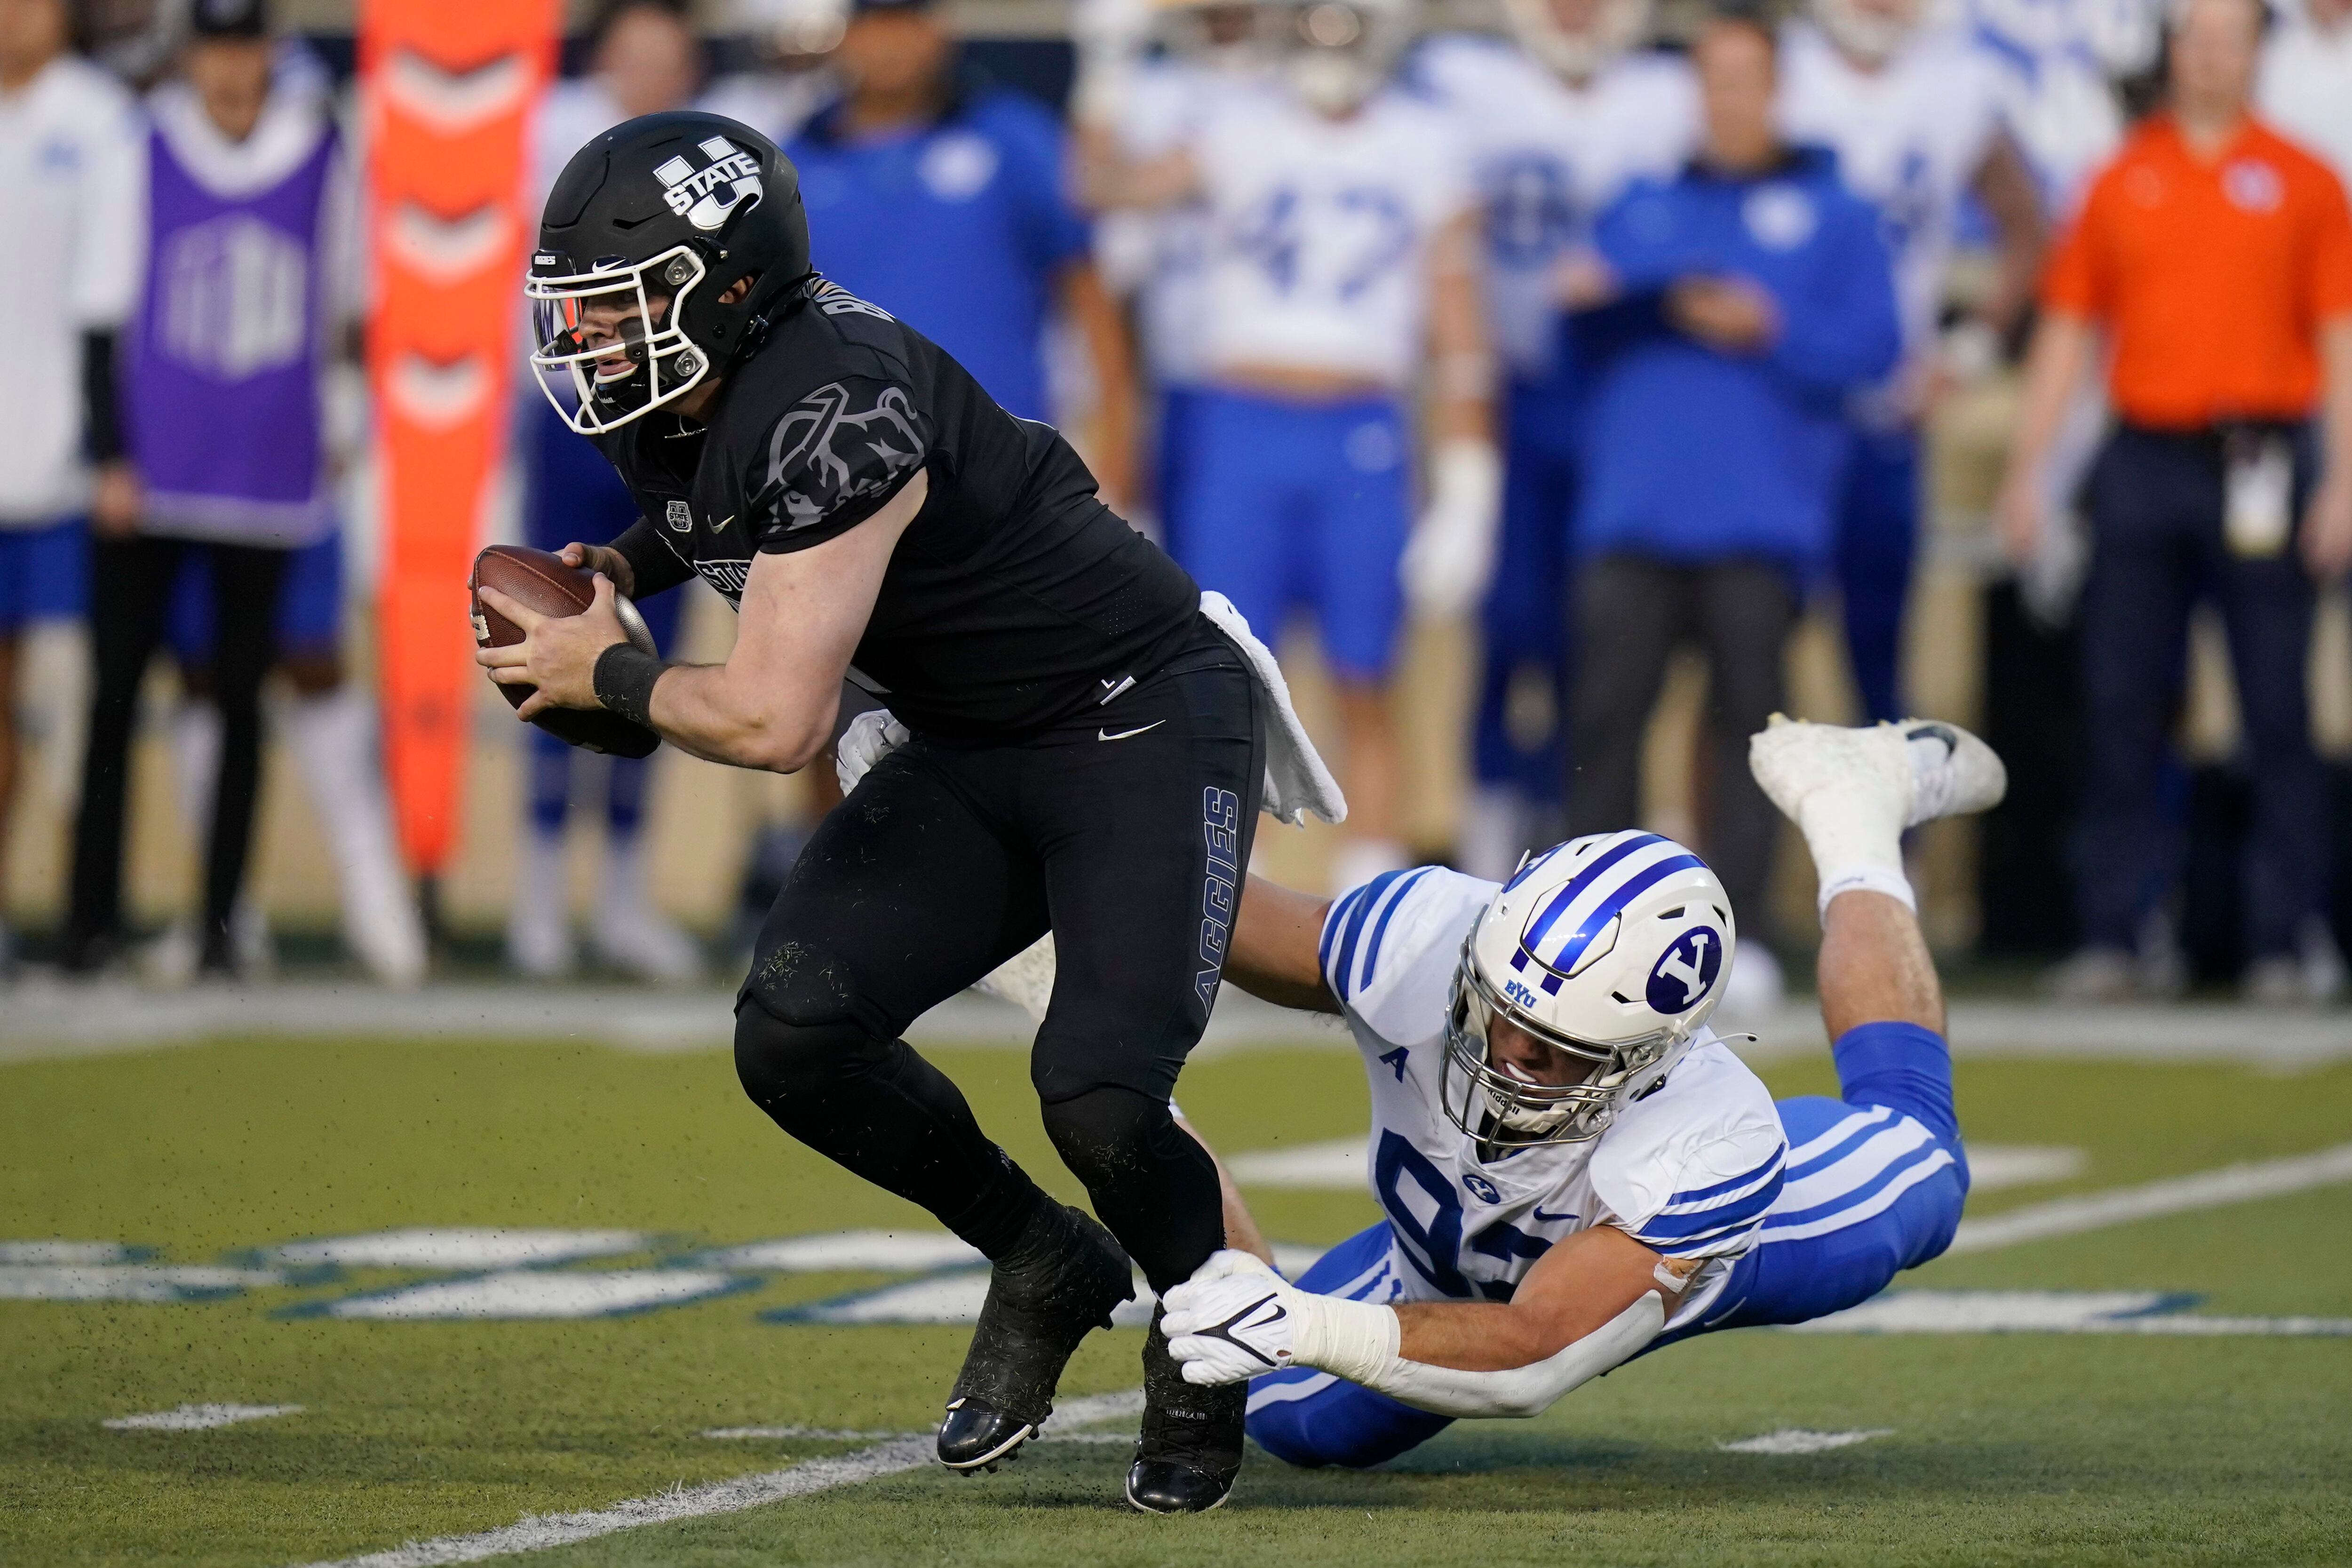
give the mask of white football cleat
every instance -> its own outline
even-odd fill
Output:
[[[1751,771],[1769,798],[1790,819],[1805,825],[1808,812],[1830,809],[1886,818],[1898,831],[1938,817],[1979,812],[1999,803],[2006,789],[2005,768],[1991,749],[1967,730],[1942,721],[1915,720],[1855,728],[1797,721],[1775,714],[1767,729],[1751,738]]]

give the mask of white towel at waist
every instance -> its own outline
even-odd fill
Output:
[[[1262,811],[1294,826],[1302,826],[1308,812],[1328,823],[1341,824],[1348,815],[1344,796],[1298,718],[1275,655],[1254,634],[1244,617],[1222,593],[1203,591],[1201,611],[1241,648],[1274,710],[1268,731]]]

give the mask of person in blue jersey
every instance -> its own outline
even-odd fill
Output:
[[[1777,1100],[1707,1026],[1740,937],[1721,885],[1696,855],[1660,836],[1627,831],[1575,839],[1534,857],[1503,887],[1434,867],[1388,874],[1327,904],[1251,879],[1237,919],[1226,976],[1260,996],[1343,1016],[1362,1055],[1371,1097],[1370,1184],[1384,1217],[1287,1282],[1264,1258],[1228,1247],[1164,1296],[1164,1326],[1187,1380],[1210,1387],[1248,1381],[1247,1432],[1262,1448],[1296,1466],[1372,1466],[1418,1446],[1460,1417],[1528,1417],[1630,1358],[1706,1331],[1811,1320],[1858,1305],[1950,1244],[1969,1186],[1938,984],[1898,847],[1906,826],[1995,805],[2006,781],[1995,754],[1966,731],[1918,720],[1853,730],[1776,720],[1752,741],[1754,775],[1803,832],[1821,875],[1820,996],[1840,1091]],[[1255,1234],[1237,1212],[1227,1234]]]
[[[1577,518],[1580,630],[1570,744],[1578,763],[1569,795],[1567,831],[1581,836],[1640,817],[1643,741],[1675,647],[1688,640],[1706,648],[1714,790],[1702,836],[1734,905],[1751,912],[1743,971],[1732,980],[1734,1012],[1771,1003],[1780,991],[1763,896],[1776,830],[1771,807],[1742,765],[1748,738],[1783,703],[1781,656],[1806,587],[1829,561],[1835,502],[1848,447],[1847,398],[1894,369],[1901,345],[1890,262],[1875,212],[1843,186],[1830,153],[1783,142],[1774,126],[1777,38],[1760,21],[1725,14],[1707,22],[1693,47],[1704,121],[1698,155],[1673,180],[1636,182],[1601,217],[1570,291],[1588,308],[1578,325],[1592,374]]]
[[[816,265],[853,294],[881,300],[956,357],[1007,413],[1040,422],[1054,416],[1045,347],[1047,326],[1058,313],[1074,326],[1087,353],[1096,412],[1088,461],[1113,502],[1132,495],[1133,386],[1126,330],[1092,263],[1089,226],[1066,190],[1066,137],[1051,111],[1020,94],[991,85],[957,59],[954,41],[928,0],[859,0],[834,58],[844,96],[808,121],[786,151],[801,172],[803,198],[820,244]]]

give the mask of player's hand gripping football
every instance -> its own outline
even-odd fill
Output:
[[[493,587],[479,588],[481,601],[525,632],[524,641],[509,647],[478,647],[476,661],[490,671],[491,679],[502,685],[528,684],[538,689],[516,711],[525,721],[551,706],[593,710],[601,707],[593,688],[593,673],[599,657],[610,647],[628,640],[614,604],[615,588],[612,578],[599,571],[594,579],[594,600],[578,616],[547,616]]]
[[[1294,1364],[1299,1330],[1315,1309],[1318,1300],[1290,1286],[1263,1260],[1247,1252],[1227,1249],[1216,1252],[1188,1279],[1164,1296],[1162,1328],[1187,1382],[1204,1386],[1236,1383]]]
[[[633,567],[628,558],[619,551],[608,545],[591,544],[576,542],[566,544],[557,554],[565,564],[600,574],[611,578],[614,587],[621,595],[635,598],[636,591]]]

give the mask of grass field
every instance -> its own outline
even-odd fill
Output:
[[[561,1046],[252,1043],[0,1068],[0,1240],[108,1241],[152,1249],[149,1264],[271,1266],[278,1281],[189,1301],[0,1300],[0,1562],[282,1564],[344,1557],[857,1453],[933,1424],[966,1337],[956,1326],[812,1326],[763,1314],[894,1282],[890,1273],[740,1271],[724,1293],[630,1315],[529,1321],[352,1321],[350,1303],[456,1271],[273,1263],[272,1246],[424,1226],[621,1231],[607,1257],[541,1265],[530,1279],[598,1272],[629,1282],[715,1246],[928,1220],[790,1145],[742,1100],[723,1055],[648,1058]],[[1255,1454],[1228,1508],[1198,1520],[1143,1520],[1112,1506],[1128,1450],[1113,1440],[1041,1443],[1018,1467],[973,1481],[919,1467],[748,1510],[624,1531],[531,1556],[531,1563],[2311,1563],[2352,1561],[2352,1338],[2102,1333],[1801,1334],[1747,1330],[1634,1363],[1534,1422],[1460,1426],[1385,1471],[1302,1473]],[[1979,1194],[1970,1216],[2343,1143],[2352,1124],[2352,1066],[2287,1077],[2226,1068],[1969,1062],[1960,1103],[1971,1143],[2080,1149],[2074,1174]],[[1948,1258],[1897,1283],[1945,1290],[2193,1292],[2201,1315],[2352,1317],[2352,1184],[2345,1183]],[[1222,1057],[1187,1072],[1185,1109],[1227,1153],[1360,1134],[1364,1089],[1350,1055],[1289,1048]],[[1047,1184],[1078,1196],[1044,1143],[1019,1055],[940,1051],[994,1132]],[[1374,1217],[1362,1194],[1267,1188],[1252,1197],[1271,1236],[1330,1243]],[[1065,1380],[1066,1397],[1133,1387],[1139,1332],[1094,1335]],[[219,1402],[300,1410],[206,1430],[117,1430],[108,1420]],[[1790,1428],[1882,1435],[1816,1454],[1726,1451],[1720,1445]],[[1768,1071],[1776,1093],[1832,1088],[1825,1062]],[[708,1437],[742,1426],[796,1426],[835,1436]]]

